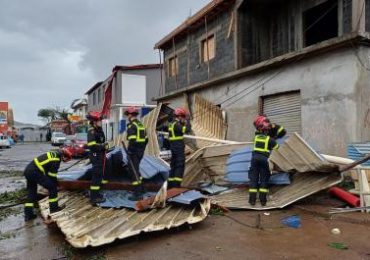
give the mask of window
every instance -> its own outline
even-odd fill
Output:
[[[169,75],[171,77],[176,76],[178,73],[178,58],[179,57],[175,56],[171,58],[170,58],[168,63]]]
[[[102,102],[101,101],[101,90],[99,87],[98,92],[98,103]]]
[[[93,95],[93,106],[97,105],[96,104],[96,92],[94,92]]]
[[[215,59],[215,37],[216,36],[212,35],[207,38],[201,41],[201,60],[202,62],[206,62],[212,60],[214,57]]]
[[[303,26],[304,34],[304,45],[308,46],[330,39],[338,36],[338,0],[329,0],[308,10],[303,13],[304,27]]]

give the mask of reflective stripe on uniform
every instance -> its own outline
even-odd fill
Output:
[[[135,181],[131,183],[133,184],[131,185],[136,186],[141,185],[142,182],[140,181]]]
[[[250,188],[249,191],[251,193],[257,193],[257,189],[253,188]]]
[[[100,190],[100,186],[90,186],[90,190],[96,190],[94,191],[99,190]]]
[[[259,192],[264,193],[268,193],[269,191],[269,190],[265,188],[261,188],[260,187]]]
[[[253,151],[264,152],[264,153],[268,153],[270,152],[268,148],[268,144],[269,144],[270,137],[265,135],[256,135],[254,141],[254,146]],[[262,144],[263,148],[259,146],[261,146]]]
[[[273,150],[277,150],[279,147],[279,145],[277,143],[273,148]]]
[[[51,177],[57,177],[57,173],[52,173],[50,172],[47,174]]]
[[[92,146],[97,144],[97,142],[95,141],[90,141],[92,142],[88,142],[87,145],[88,146]]]
[[[137,143],[142,143],[146,142],[147,138],[146,132],[146,128],[144,126],[141,122],[137,123],[138,122],[132,122],[132,124],[136,126],[136,134],[135,134],[128,136],[128,140],[136,140]],[[128,128],[129,128],[132,126],[130,125]]]
[[[25,203],[25,207],[34,207],[34,203]]]
[[[108,180],[104,180],[103,178],[102,183],[102,184],[106,184],[110,182]]]
[[[57,154],[53,152],[47,152],[47,159],[41,162],[37,159],[39,158],[34,158],[34,162],[35,164],[41,172],[45,174],[45,170],[43,166],[50,162],[59,162],[60,160],[57,156]]]
[[[59,201],[58,200],[58,198],[49,198],[49,202],[52,203]]]
[[[183,180],[183,178],[175,177],[171,178],[168,178],[168,181],[171,182],[182,182]]]
[[[284,127],[282,126],[280,126],[277,132],[277,134],[280,134],[284,129]]]
[[[177,121],[170,123],[168,130],[169,128],[169,140],[172,141],[182,140],[185,138],[181,135],[182,136],[176,136],[175,133],[174,129],[175,125],[178,121]],[[186,126],[184,126],[182,128],[182,133],[185,133],[186,129]],[[184,127],[185,127],[185,131],[184,132]]]

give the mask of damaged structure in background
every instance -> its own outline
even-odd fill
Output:
[[[193,95],[201,96],[219,107],[227,117],[228,128],[225,139],[239,141],[251,140],[254,132],[252,122],[255,115],[263,112],[273,121],[285,126],[288,132],[297,132],[319,152],[346,156],[347,144],[369,141],[370,137],[369,124],[369,60],[364,58],[369,56],[370,2],[366,0],[291,0],[287,1],[265,0],[214,0],[159,41],[155,46],[164,55],[165,90],[156,101],[170,104],[174,107],[185,105],[185,97],[192,99]],[[330,131],[333,129],[341,129],[341,131]]]

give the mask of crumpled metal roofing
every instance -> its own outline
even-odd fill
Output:
[[[291,184],[286,186],[275,186],[271,187],[267,206],[263,207],[257,203],[255,206],[249,205],[248,200],[249,195],[247,189],[238,189],[226,192],[212,197],[212,203],[218,204],[222,206],[230,208],[249,209],[262,210],[276,208],[282,208],[299,200],[317,192],[326,189],[335,185],[342,181],[342,176],[338,171],[338,165],[330,163],[317,153],[295,132],[293,135],[286,139],[279,149],[273,152],[270,158],[273,162],[275,167],[281,169],[295,173]]]
[[[274,150],[269,158],[269,162],[273,164],[278,170],[285,172],[329,172],[338,171],[338,165],[333,164],[328,162],[324,158],[308,145],[300,135],[294,132],[289,138],[285,140],[278,150]]]
[[[186,223],[191,224],[197,223],[202,221],[206,218],[210,208],[210,200],[208,199],[199,202],[198,206],[191,207],[187,206],[179,206],[169,205],[161,209],[154,209],[143,212],[139,212],[128,209],[105,209],[98,207],[93,207],[90,203],[88,198],[77,192],[59,192],[59,199],[60,205],[66,207],[61,211],[50,215],[52,222],[53,220],[65,235],[68,242],[73,246],[79,248],[83,248],[89,246],[95,247],[110,243],[118,239],[122,239],[137,235],[143,232],[150,232],[168,229],[180,226]],[[46,198],[39,202],[42,216],[46,219],[49,214],[49,207],[48,199]]]
[[[370,143],[355,143],[353,144],[349,144],[347,150],[348,158],[349,158],[356,161],[357,160],[361,159],[368,154],[370,154]],[[366,166],[370,166],[370,161],[368,161],[362,164],[361,165],[365,167]]]
[[[167,179],[169,175],[170,167],[161,160],[155,157],[149,155],[145,155],[140,163],[140,170],[141,176],[145,179],[149,179],[155,176],[160,174],[164,180]],[[88,164],[87,166],[83,166],[79,168],[75,167],[71,170],[62,172],[58,174],[58,180],[66,180],[70,181],[73,180],[77,180],[85,174],[87,170],[89,170],[92,166]],[[126,152],[121,148],[116,147],[114,150],[107,154],[107,159],[111,158],[113,154],[122,153],[122,159],[124,164],[128,164]]]

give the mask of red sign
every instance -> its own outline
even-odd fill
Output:
[[[8,117],[8,102],[0,102],[0,133],[2,133],[6,134],[8,130],[8,123],[7,125]]]

